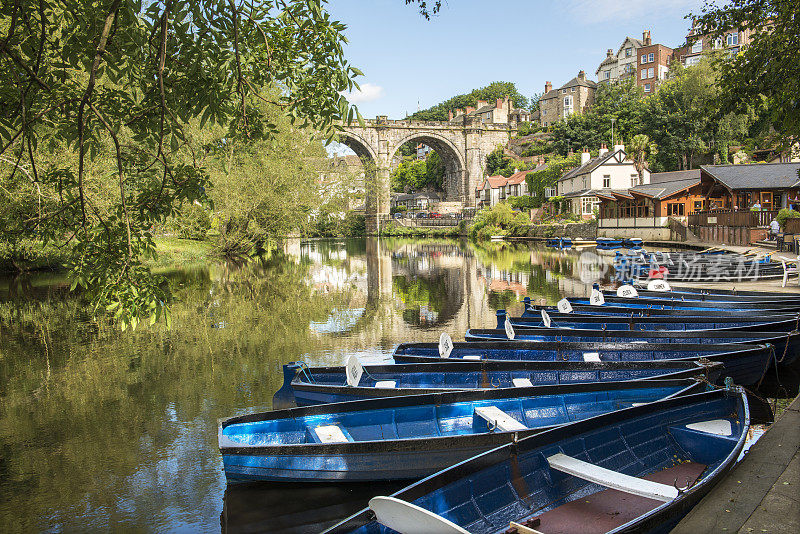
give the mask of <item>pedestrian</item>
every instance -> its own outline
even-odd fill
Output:
[[[753,205],[751,209],[751,211],[761,211],[761,205],[759,201],[756,201]]]
[[[777,237],[780,231],[780,225],[778,221],[774,218],[773,219],[770,224],[770,237],[773,239],[777,239]]]

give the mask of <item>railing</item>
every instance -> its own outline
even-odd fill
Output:
[[[707,210],[693,213],[688,216],[688,226],[717,226],[740,227],[761,227],[768,226],[773,219],[777,216],[778,210],[747,211],[719,210]]]
[[[458,226],[461,221],[466,221],[471,222],[473,218],[473,215],[461,216],[457,218],[451,217],[429,218],[408,218],[396,219],[389,215],[380,216],[383,222],[393,221],[404,226],[411,227],[451,227]]]

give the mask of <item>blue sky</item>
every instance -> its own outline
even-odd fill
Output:
[[[327,6],[333,17],[348,25],[346,54],[350,62],[366,74],[358,79],[363,91],[349,98],[367,119],[383,114],[395,119],[436,104],[450,97],[496,81],[512,81],[526,97],[542,91],[547,79],[557,88],[584,69],[590,79],[596,79],[595,71],[610,47],[616,51],[626,36],[641,38],[643,30],[649,29],[654,43],[675,47],[682,44],[690,24],[683,15],[700,10],[703,0],[563,0],[555,2],[540,0],[445,0],[440,14],[427,21],[420,17],[414,6],[406,6],[404,0],[331,0]]]

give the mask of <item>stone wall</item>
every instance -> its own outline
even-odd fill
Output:
[[[533,225],[529,225],[518,228],[511,236],[516,237],[540,238],[559,237],[565,237],[586,239],[591,240],[597,238],[597,226],[596,221],[592,220],[583,223],[549,224]]]

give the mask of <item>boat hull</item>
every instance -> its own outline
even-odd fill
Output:
[[[395,493],[393,497],[429,511],[475,534],[499,534],[508,530],[510,520],[521,523],[530,518],[552,521],[562,507],[579,513],[590,514],[592,505],[604,490],[597,484],[553,468],[550,458],[559,453],[632,477],[652,477],[664,470],[690,466],[695,472],[695,483],[665,502],[651,501],[644,511],[629,512],[635,497],[625,493],[619,500],[616,514],[607,514],[605,520],[616,522],[610,530],[605,524],[601,530],[586,517],[580,532],[664,532],[685,515],[733,466],[743,447],[751,423],[744,392],[734,390],[712,392],[672,399],[624,410],[553,429],[482,454],[430,476]],[[325,534],[376,534],[390,532],[377,522],[368,508],[327,530]],[[690,429],[689,425],[712,420],[728,421],[730,433],[724,436]],[[541,526],[542,532],[565,531],[552,526]]]
[[[706,390],[705,383],[697,379],[596,384],[577,384],[562,386],[541,386],[407,396],[330,404],[246,415],[220,421],[218,439],[227,479],[241,481],[281,481],[304,482],[385,481],[420,478],[484,451],[562,424],[584,419],[630,406]],[[488,409],[499,409],[519,426],[509,429],[497,424],[493,427],[478,411]],[[342,429],[343,441],[325,442],[315,437],[315,428],[328,428],[332,425]]]

